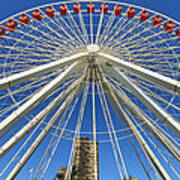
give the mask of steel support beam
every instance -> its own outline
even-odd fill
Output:
[[[58,120],[61,115],[65,110],[74,97],[73,97],[72,93],[61,106],[53,116],[48,123],[45,128],[44,128],[36,139],[23,156],[17,164],[10,173],[6,179],[6,180],[10,180],[14,179],[26,163],[44,139],[53,126]]]
[[[108,71],[110,71],[123,85],[130,90],[132,94],[136,96],[140,101],[158,117],[179,136],[180,136],[180,124],[178,121],[174,120],[172,116],[169,114],[160,106],[149,97],[138,87],[123,73],[117,68],[116,67],[112,67],[106,66],[107,69],[108,67]]]
[[[12,113],[0,123],[0,134],[6,130],[12,124],[20,118],[25,114],[32,110],[33,108],[39,104],[54,90],[70,76],[77,68],[79,64],[78,62],[75,62],[62,73],[45,86],[38,92],[33,96],[26,102],[16,110]]]
[[[40,112],[30,121],[20,130],[10,139],[2,146],[0,148],[0,159],[3,156],[13,147],[27,134],[39,123],[41,123],[47,115],[48,114],[62,102],[74,89],[80,82],[81,84],[80,79],[71,84],[65,91],[64,91],[57,97],[44,109]]]
[[[106,61],[110,64],[117,67],[118,66],[121,68],[126,69],[129,73],[133,73],[135,75],[141,77],[139,78],[144,78],[145,80],[150,81],[157,84],[165,87],[171,90],[175,93],[180,93],[180,82],[171,78],[165,76],[147,69],[134,64],[135,63],[125,61],[114,56],[99,52],[99,53],[96,54],[99,55],[99,56],[107,59],[110,61]]]
[[[110,83],[108,81],[108,87],[113,91],[116,96],[116,97],[121,104],[125,107],[138,119],[140,123],[142,123],[145,128],[163,145],[179,162],[180,160],[180,152],[179,150],[166,136],[157,128],[145,117],[143,113],[131,100],[123,91],[118,91],[116,87]]]
[[[13,86],[22,82],[28,81],[29,80],[34,77],[38,77],[36,76],[41,75],[50,72],[50,71],[58,69],[58,68],[66,65],[70,63],[72,63],[77,60],[88,55],[88,52],[83,52],[67,57],[63,58],[59,60],[42,65],[39,66],[32,69],[9,76],[2,79],[0,79],[0,90],[12,87]]]
[[[103,78],[103,82],[104,86],[103,88],[106,93],[107,96],[110,101],[115,108],[118,112],[121,117],[122,117],[124,121],[131,131],[141,147],[149,160],[153,165],[162,177],[165,180],[169,180],[171,179],[161,164],[158,160],[155,155],[146,142],[139,132],[135,125],[134,125],[129,117],[125,112],[122,107],[118,102],[118,100],[113,92],[109,93],[108,93],[107,89],[107,87],[109,91],[111,89],[109,88],[108,87],[107,79]]]
[[[116,106],[115,108],[117,109],[120,115],[123,119],[127,125],[130,129],[136,139],[146,155],[149,160],[159,173],[164,180],[171,180],[171,179],[164,168],[159,161],[155,155],[146,142],[136,127],[132,122],[132,121],[125,112],[121,106]]]

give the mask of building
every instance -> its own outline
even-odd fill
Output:
[[[55,180],[64,180],[65,178],[66,173],[67,171],[67,167],[61,167],[58,171],[57,175],[56,176]]]
[[[73,180],[99,180],[99,155],[98,142],[93,141],[86,137],[82,137],[78,136],[75,140],[75,152],[73,160],[71,178]]]

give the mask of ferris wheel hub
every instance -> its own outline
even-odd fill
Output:
[[[90,54],[96,54],[99,50],[99,46],[96,44],[91,44],[87,46],[87,49]]]

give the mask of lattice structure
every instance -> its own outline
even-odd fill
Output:
[[[73,161],[76,151],[76,137],[87,137],[99,144],[100,169],[96,168],[94,172],[96,180],[100,174],[103,180],[113,175],[114,179],[128,178],[130,174],[142,179],[176,179],[180,178],[178,167],[180,159],[179,143],[180,129],[180,60],[180,23],[160,13],[141,7],[115,1],[81,0],[76,2],[72,1],[64,1],[40,6],[19,13],[0,22],[0,135],[1,179],[28,179],[28,166],[33,166],[33,179],[50,179],[49,172],[56,174],[59,166],[67,166],[69,172],[73,172]],[[94,143],[94,155],[97,150],[96,143]],[[66,174],[65,180],[70,180],[70,175]],[[94,156],[94,165],[99,160]],[[106,171],[108,167],[113,167],[111,171]],[[59,165],[55,166],[57,158]]]

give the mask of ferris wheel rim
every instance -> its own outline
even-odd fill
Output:
[[[66,1],[62,1],[61,3],[61,1],[56,3],[49,3],[42,5],[41,5],[34,7],[31,8],[23,11],[23,10],[19,13],[13,15],[9,17],[4,19],[5,20],[0,21],[0,25],[1,24],[5,23],[8,19],[12,19],[20,15],[24,12],[25,13],[38,9],[46,7],[50,5],[59,5],[65,3],[70,4],[68,3],[84,2],[90,2],[87,0],[80,0],[76,1],[70,0],[72,1],[67,0]],[[134,4],[132,4],[121,2],[116,1],[112,0],[112,1],[110,0],[105,2],[107,3],[119,4],[123,5],[131,7],[131,6],[136,8],[146,10],[153,13],[153,14],[157,14],[157,13],[163,17],[170,20],[174,21],[176,24],[180,25],[180,22],[163,14],[151,9],[142,7]],[[104,2],[103,0],[91,0],[91,2]]]

